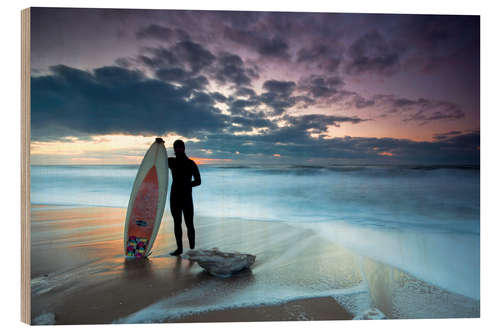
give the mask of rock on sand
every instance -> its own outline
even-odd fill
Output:
[[[231,253],[220,251],[216,248],[208,250],[191,250],[181,256],[184,258],[196,262],[210,274],[219,277],[228,277],[251,266],[255,262],[256,256],[251,254]]]

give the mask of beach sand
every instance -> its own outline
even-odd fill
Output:
[[[181,295],[207,283],[216,282],[231,290],[231,297],[258,281],[258,274],[248,270],[226,280],[210,276],[196,264],[181,258],[169,256],[168,252],[175,249],[172,224],[164,221],[154,246],[152,256],[145,260],[126,260],[123,255],[123,224],[127,210],[120,208],[75,208],[32,206],[32,240],[31,261],[32,283],[32,318],[34,324],[100,324],[116,322],[159,302]],[[237,300],[225,308],[219,309],[215,306],[198,313],[196,302],[186,305],[194,310],[174,316],[156,319],[151,321],[184,322],[213,322],[352,319],[352,315],[332,298],[323,296],[273,302],[269,304],[249,305],[243,299],[240,307]],[[262,235],[277,235],[281,225],[258,222],[226,220],[214,225],[210,219],[197,217],[198,248],[215,247],[238,250],[252,249],[258,255],[254,270],[265,270],[265,265],[292,242],[304,238],[304,232],[288,233],[285,239],[277,238],[262,239]],[[200,298],[200,307],[206,309],[206,299]],[[274,243],[274,247],[266,252],[266,242]],[[45,322],[40,318],[46,318],[48,313],[51,320]],[[323,251],[321,244],[317,244],[316,250]],[[232,237],[217,237],[222,234]],[[279,260],[272,264],[279,266]],[[361,280],[359,276],[353,280]]]

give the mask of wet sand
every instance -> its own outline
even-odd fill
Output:
[[[149,258],[145,260],[126,260],[123,253],[123,229],[126,210],[122,208],[95,208],[47,207],[33,206],[31,227],[32,233],[31,263],[32,281],[32,319],[34,324],[87,324],[165,322],[216,322],[314,320],[337,320],[350,319],[372,307],[378,308],[389,318],[478,318],[480,311],[479,301],[450,292],[418,279],[396,268],[361,255],[324,239],[320,234],[306,227],[279,222],[246,220],[226,218],[217,220],[213,218],[195,216],[198,249],[218,248],[223,251],[232,251],[255,254],[258,258],[252,268],[226,279],[211,276],[195,263],[167,254],[176,248],[170,216],[165,217]],[[183,243],[187,246],[186,232]]]
[[[204,272],[198,265],[184,259],[167,255],[175,246],[171,223],[164,221],[154,246],[151,258],[144,260],[125,260],[123,254],[123,226],[126,210],[121,208],[70,208],[33,206],[32,215],[32,321],[41,324],[39,315],[50,313],[56,324],[101,324],[114,322],[158,302],[180,294],[212,280],[222,281]],[[341,306],[331,297],[314,297],[305,299],[287,301],[279,304],[239,307],[188,314],[164,320],[171,322],[215,322],[352,319],[352,315]],[[233,231],[232,243],[220,244],[230,247],[239,242],[243,245],[251,236],[252,228],[249,223],[244,225],[248,230],[241,230],[241,225]],[[248,270],[228,279],[227,283],[245,287],[253,284],[256,275]],[[218,232],[213,228],[205,228],[205,239],[218,239],[211,234]],[[204,228],[203,220],[198,219],[198,232],[202,235]],[[227,221],[220,226],[226,231],[235,223]],[[200,235],[200,245],[217,245],[217,242],[204,241]],[[262,228],[276,229],[280,226],[261,224]]]
[[[352,315],[343,308],[331,297],[318,297],[314,298],[291,301],[276,305],[268,305],[249,307],[244,307],[225,310],[219,310],[199,313],[183,317],[175,322],[180,322],[184,323],[195,322],[201,323],[208,322],[239,322],[280,321],[313,320],[345,320],[352,319]]]

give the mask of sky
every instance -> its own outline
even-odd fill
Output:
[[[480,65],[479,16],[256,12],[33,8],[31,18],[31,164],[138,164],[156,136],[164,137],[170,155],[173,141],[181,137],[186,143],[187,153],[199,163],[359,164],[479,164],[480,144]]]

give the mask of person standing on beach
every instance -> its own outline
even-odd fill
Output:
[[[177,245],[177,249],[169,254],[177,256],[183,253],[182,234],[182,215],[184,215],[184,220],[186,225],[190,249],[194,249],[195,245],[195,231],[193,221],[194,212],[192,194],[192,188],[201,185],[201,179],[200,174],[196,164],[193,160],[189,159],[185,153],[185,143],[181,140],[176,140],[173,145],[176,158],[168,157],[168,165],[171,170],[173,179],[170,196],[170,208],[174,223],[174,232]]]

